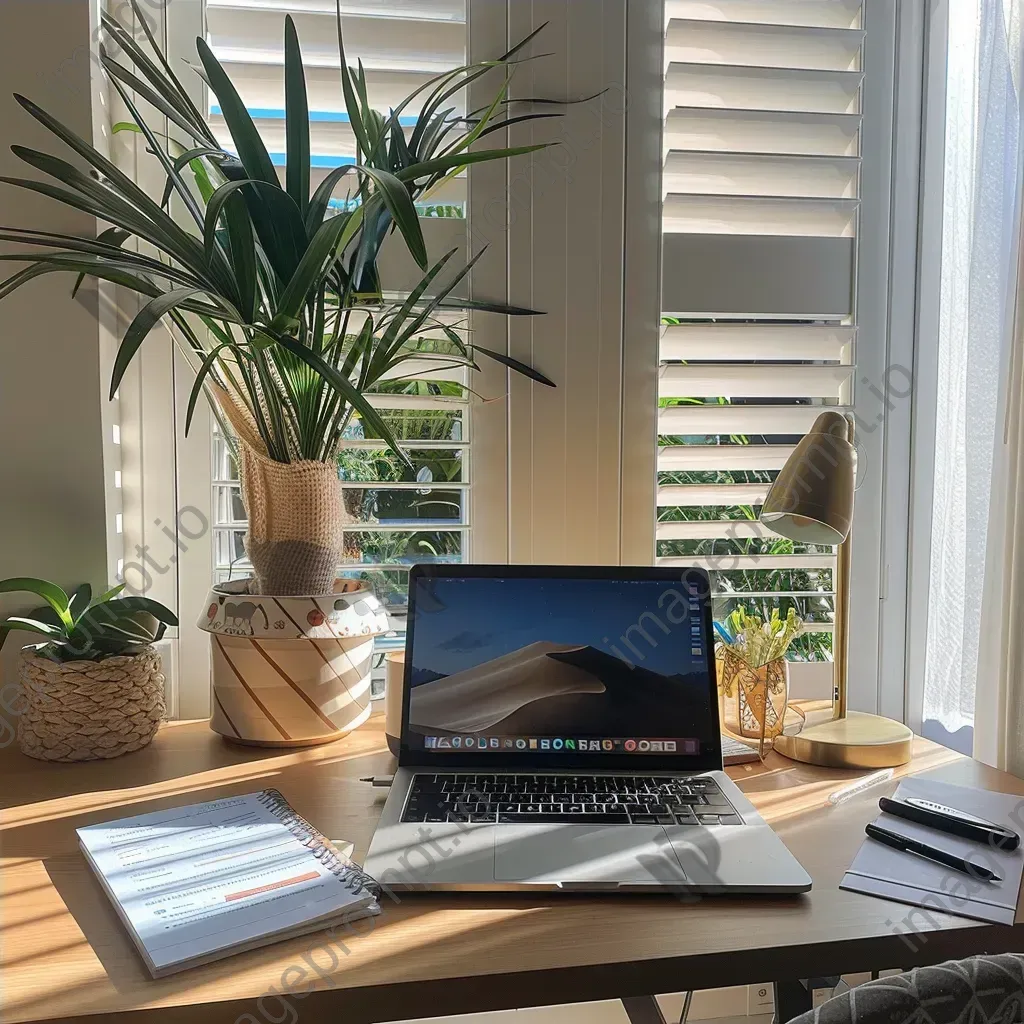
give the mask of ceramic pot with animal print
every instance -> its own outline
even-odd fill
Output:
[[[369,718],[374,638],[391,630],[385,612],[371,588],[358,581],[338,579],[330,594],[306,596],[273,596],[248,593],[253,581],[245,579],[214,586],[197,625],[210,634],[213,674],[212,730],[235,742],[268,746],[299,746],[330,742],[347,734]]]

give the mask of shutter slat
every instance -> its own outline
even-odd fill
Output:
[[[399,365],[381,374],[380,380],[417,380],[467,383],[467,370],[462,366],[452,364],[441,359],[423,359],[411,358],[404,361]]]
[[[663,230],[667,233],[699,233],[840,238],[853,236],[858,204],[857,200],[825,200],[801,198],[780,198],[757,196],[669,195],[663,204]]]
[[[734,110],[722,108],[678,107],[669,112],[665,122],[664,143],[666,154],[676,150],[697,150],[735,153],[856,157],[857,151],[860,116],[852,114],[765,110]]]
[[[819,113],[801,111],[743,110],[709,107],[677,107],[667,114],[664,133],[665,156],[674,151],[697,150],[708,152],[847,157],[857,157],[860,118],[857,114]]]
[[[828,326],[745,324],[668,324],[662,327],[660,354],[662,360],[752,361],[767,358],[779,360],[849,361],[855,334],[854,329]]]
[[[358,490],[389,491],[412,490],[416,491],[433,490],[455,491],[468,490],[469,484],[465,482],[433,481],[424,482],[416,481],[387,481],[360,479],[338,481],[342,490]]]
[[[763,504],[768,488],[768,484],[722,484],[720,485],[665,485],[658,488],[657,498],[659,507],[686,507],[717,506],[721,507],[745,505],[751,506]]]
[[[860,27],[861,0],[666,0],[666,19],[695,19],[732,22],[755,22],[788,25],[847,29]]]
[[[805,434],[809,430],[817,416],[828,407],[840,412],[848,411],[840,407],[829,407],[818,405],[771,406],[749,405],[683,405],[660,409],[658,416],[658,431],[661,436],[712,435],[780,436]]]
[[[434,310],[431,316],[431,320],[454,327],[466,326],[466,311],[450,309]],[[366,311],[359,308],[354,308],[350,311],[348,323],[348,330],[350,334],[358,333],[365,321]],[[428,331],[417,332],[417,336],[436,337],[440,338],[444,336],[442,332],[427,330]]]
[[[457,21],[465,22],[465,0],[343,0],[341,6],[343,15],[379,17],[384,19]],[[332,18],[336,16],[336,0],[206,0],[209,9],[222,9],[233,12],[236,17],[246,10],[270,10],[282,13],[307,13],[324,15]]]
[[[415,519],[405,523],[387,523],[346,521],[344,528],[346,533],[408,533],[412,534],[421,533],[463,533],[470,529],[468,524],[453,523],[445,520]]]
[[[375,409],[429,410],[436,409],[451,409],[469,406],[468,399],[451,396],[429,395],[387,394],[368,393],[367,397]]]
[[[711,571],[773,571],[827,569],[835,570],[836,558],[825,554],[820,555],[763,555],[660,556],[657,560],[657,565],[701,568]],[[743,597],[743,593],[738,593],[734,596]]]
[[[755,153],[742,152],[673,151],[665,161],[663,186],[665,193],[700,193],[712,195],[791,197],[809,197],[829,199],[856,199],[860,160],[854,157],[802,156],[767,156]]]
[[[671,62],[693,62],[756,65],[801,70],[808,69],[846,72],[858,70],[863,34],[861,29],[837,29],[814,26],[786,26],[750,23],[679,19],[673,18],[668,23],[665,44],[666,61]]]
[[[469,443],[464,441],[438,440],[421,440],[413,438],[401,440],[403,449],[419,451],[437,450],[450,451],[469,449]],[[340,449],[381,450],[386,449],[387,445],[379,439],[364,439],[346,438]]]
[[[367,68],[439,72],[457,67],[462,63],[465,50],[465,25],[458,22],[423,19],[412,20],[392,17],[342,15],[348,61],[353,66],[359,58]],[[220,59],[283,63],[284,11],[271,9],[220,8],[212,5],[208,9],[208,39],[214,52]],[[339,67],[335,20],[333,15],[294,11],[293,15],[305,63],[323,67]]]
[[[773,538],[774,534],[760,523],[752,520],[697,520],[680,522],[665,522],[657,524],[656,535],[658,541],[731,539],[740,540]]]
[[[659,472],[699,471],[704,472],[733,471],[765,471],[780,470],[794,449],[791,445],[756,445],[723,444],[719,445],[665,445],[658,448],[657,468]]]
[[[452,178],[446,178],[431,190],[429,195],[418,201],[418,206],[429,205],[456,205],[465,204],[467,196],[467,183],[465,173]],[[310,180],[311,184],[311,191],[315,190],[323,181],[330,172],[331,168],[326,166],[314,166],[311,170]],[[345,191],[342,186],[335,193],[336,200],[344,197]],[[284,161],[279,165],[279,176],[284,182]]]
[[[663,267],[662,310],[667,315],[698,318],[729,318],[748,321],[760,318],[782,318],[788,320],[842,320],[851,314],[855,239],[849,238],[678,232],[663,235]]]
[[[326,152],[329,147],[317,141],[316,131],[311,131],[310,135],[313,148],[311,159],[313,164],[309,172],[309,187],[311,191],[319,186],[335,167],[353,163],[355,159],[354,154],[334,154]],[[466,204],[466,174],[460,174],[453,178],[443,177],[430,191],[430,195],[420,200],[419,205],[457,206]],[[284,185],[286,178],[287,152],[283,146],[280,150],[272,150],[268,139],[267,144],[271,160],[278,171],[278,177]],[[228,151],[234,153],[234,147],[226,131],[217,131],[217,141]],[[335,201],[341,203],[351,182],[342,181],[335,191]]]
[[[284,101],[283,67],[281,63],[262,63],[249,58],[229,62],[227,71],[243,101],[250,110],[269,109],[281,109]],[[368,98],[373,108],[385,111],[395,107],[416,90],[427,83],[431,77],[430,73],[366,68]],[[305,66],[309,110],[341,114],[345,109],[338,68]],[[422,99],[418,98],[406,108],[407,113],[414,114],[418,112]],[[458,96],[453,96],[450,102],[461,112],[464,108]]]
[[[854,371],[852,366],[772,365],[761,364],[746,366],[723,363],[705,364],[692,365],[665,365],[659,372],[659,396],[663,398],[712,397],[723,395],[732,398],[839,398]]]
[[[310,128],[311,153],[327,156],[342,156],[352,159],[355,154],[355,137],[350,124],[342,122],[311,121]],[[268,150],[272,153],[284,153],[286,149],[286,125],[283,109],[280,117],[270,118],[256,116],[256,111],[250,110],[255,125]],[[214,113],[209,119],[220,144],[230,146],[231,138],[222,116]]]
[[[704,63],[675,61],[669,65],[666,77],[665,94],[666,107],[698,107],[845,114],[859,113],[859,91],[863,75],[854,71],[791,70],[770,67],[738,65],[729,66]]]

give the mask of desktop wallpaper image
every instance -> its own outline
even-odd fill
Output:
[[[658,603],[668,589],[663,581],[536,579],[435,578],[418,580],[410,675],[410,729],[423,735],[480,734],[563,736],[709,737],[711,730],[710,683],[705,665],[699,610],[692,611],[690,620],[674,624],[664,615],[671,596]],[[648,618],[643,623],[652,645],[636,630],[630,636],[636,651],[630,651],[621,638],[647,611],[656,615],[669,629],[668,635]]]

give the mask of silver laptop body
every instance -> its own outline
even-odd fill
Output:
[[[695,569],[431,565],[412,568],[399,765],[366,858],[365,869],[390,890],[539,890],[785,894],[809,891],[811,879],[722,768],[708,575]]]

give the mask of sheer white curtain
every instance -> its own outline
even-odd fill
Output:
[[[1021,588],[1020,546],[1012,543],[1019,526],[1013,513],[1021,481],[1019,365],[1020,332],[1016,314],[1022,188],[1021,19],[1024,0],[949,0],[949,34],[940,321],[930,577],[923,719],[966,741],[973,729],[976,754],[988,761],[1010,764],[1016,756],[1011,750],[1021,732],[1017,721],[1007,733],[1009,715],[1024,716],[1015,692],[1021,667],[1012,654],[1024,625],[1021,604],[1010,600]]]

